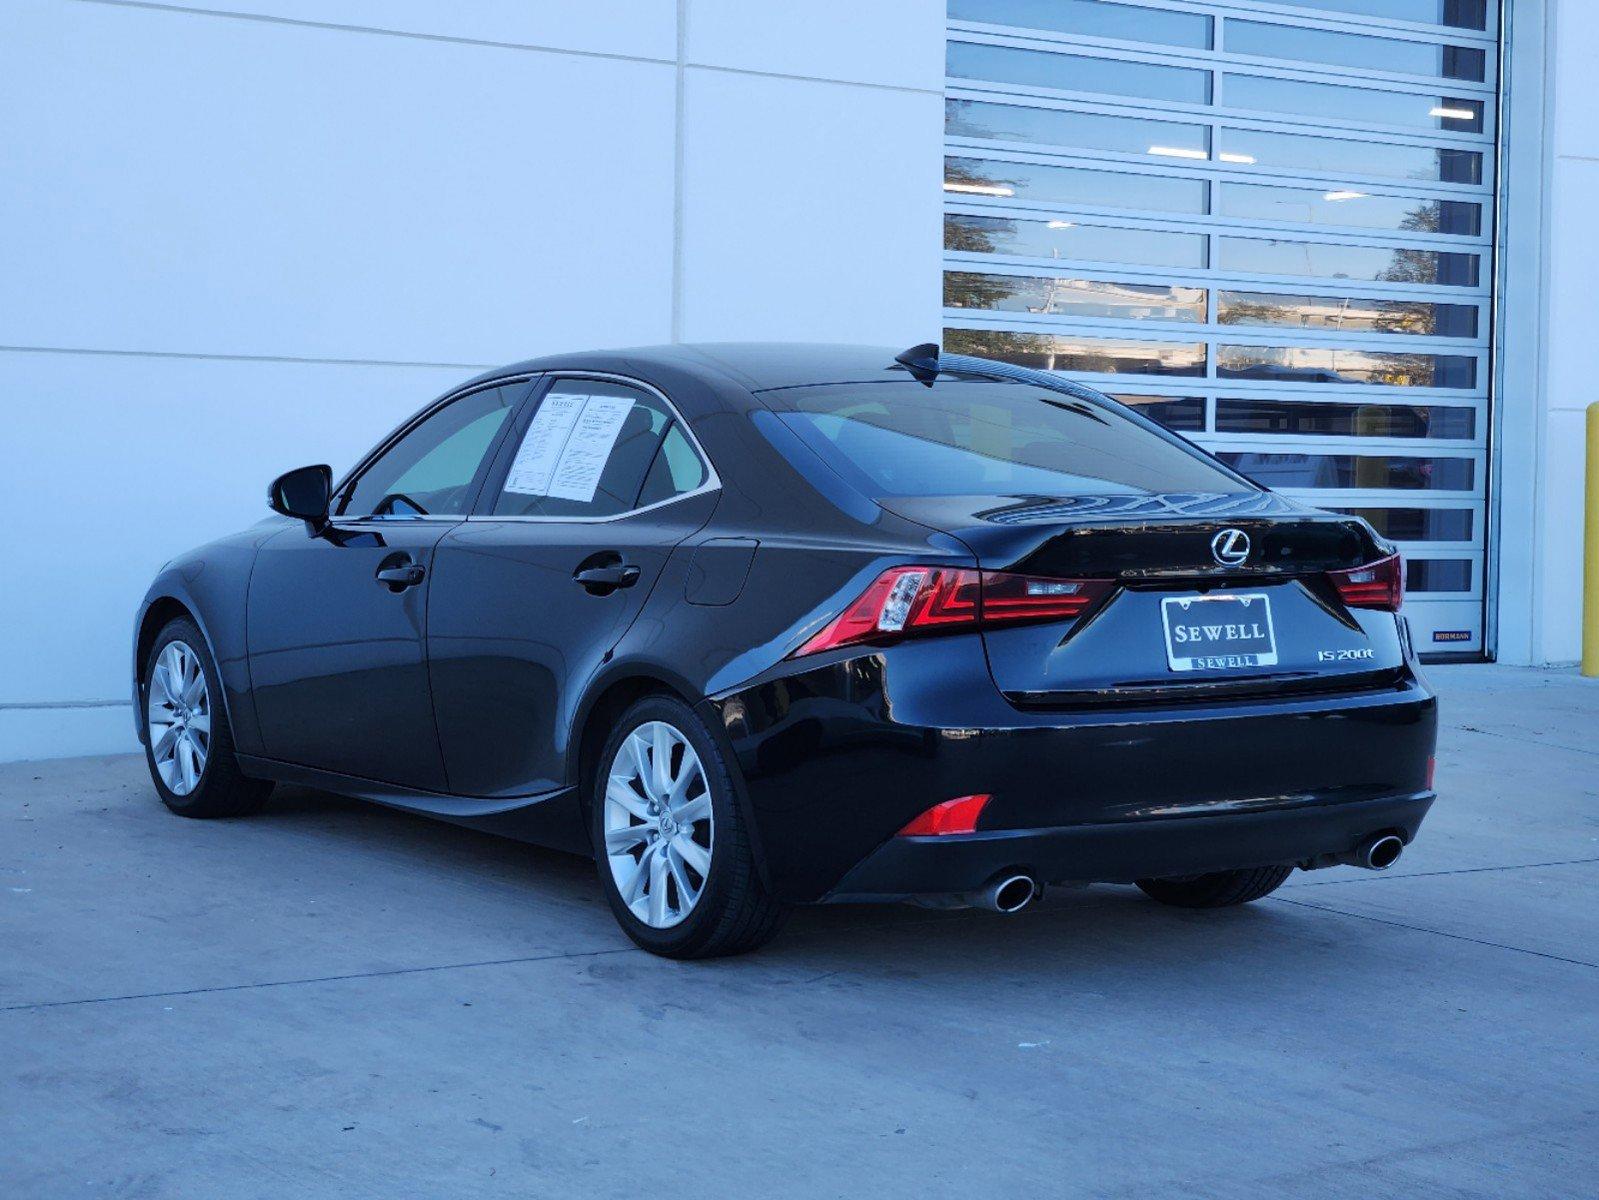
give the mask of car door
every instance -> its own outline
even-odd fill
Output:
[[[329,527],[314,536],[297,524],[264,543],[250,579],[247,618],[248,649],[254,698],[266,755],[282,761],[418,789],[446,790],[447,783],[433,716],[424,637],[435,550],[440,538],[466,518],[529,383],[524,380],[475,389],[436,406],[399,433],[335,494]]]
[[[473,518],[445,534],[437,549],[428,626],[429,657],[438,728],[453,792],[484,797],[537,794],[563,786],[571,721],[584,687],[636,617],[673,548],[706,523],[717,501],[715,473],[677,412],[663,395],[641,385],[608,378],[565,376],[552,379],[506,440]]]

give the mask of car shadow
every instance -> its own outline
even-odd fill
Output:
[[[757,970],[772,982],[794,982],[825,972],[858,977],[1018,978],[1131,979],[1148,974],[1180,987],[1185,975],[1211,974],[1224,967],[1259,967],[1269,962],[1271,972],[1323,969],[1328,938],[1306,938],[1306,925],[1317,913],[1272,902],[1219,911],[1189,911],[1160,906],[1129,886],[1099,885],[1085,888],[1053,889],[1021,915],[1005,916],[971,909],[935,910],[906,904],[805,906],[797,909],[779,938],[754,956],[691,965],[667,963],[669,969]],[[526,893],[529,905],[553,909],[585,906],[607,927],[610,919],[590,860],[370,803],[299,787],[280,787],[266,808],[251,820],[316,837],[351,853],[408,859],[411,872],[492,881]],[[615,930],[616,948],[627,947],[623,934]]]

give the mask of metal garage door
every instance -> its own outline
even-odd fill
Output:
[[[1485,0],[1303,0],[1296,4],[1096,0],[950,0],[945,163],[945,342],[950,349],[1067,371],[1137,405],[1262,482],[1326,507],[1359,513],[1403,548],[1409,564],[1407,608],[1423,652],[1482,650],[1496,117],[1497,17]]]

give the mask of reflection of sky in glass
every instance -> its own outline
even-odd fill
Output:
[[[1479,255],[1389,247],[1246,238],[1222,237],[1217,239],[1218,267],[1223,270],[1255,274],[1347,278],[1356,280],[1475,286],[1478,278]]]
[[[953,307],[1085,318],[1109,318],[1199,322],[1206,320],[1206,289],[1202,288],[1028,276],[995,275],[950,271],[944,277],[944,304]]]
[[[1322,347],[1290,347],[1225,345],[1217,347],[1217,374],[1219,378],[1263,380],[1299,384],[1354,384],[1472,389],[1476,383],[1476,357]]]
[[[946,102],[946,131],[949,136],[1035,143],[1132,154],[1150,154],[1152,148],[1186,151],[1200,159],[1207,157],[1208,129],[1191,124],[953,99]]]
[[[1486,0],[1290,0],[1297,6],[1335,12],[1409,21],[1424,24],[1437,24],[1457,28],[1476,30],[1486,30]],[[967,0],[968,3],[980,3],[982,0]]]
[[[1463,337],[1475,337],[1478,311],[1475,305],[1454,305],[1390,299],[1303,295],[1237,291],[1221,291],[1218,296],[1218,322],[1225,325],[1280,326],[1320,331]]]
[[[1217,156],[1220,160],[1280,169],[1296,169],[1324,176],[1343,177],[1376,176],[1473,184],[1481,182],[1482,154],[1471,151],[1290,134],[1222,127],[1217,131]]]
[[[1481,227],[1481,206],[1475,203],[1370,194],[1354,189],[1300,188],[1273,187],[1229,181],[1219,185],[1218,213],[1230,217],[1255,220],[1477,236]]]
[[[1429,490],[1470,490],[1474,478],[1473,461],[1465,458],[1333,455],[1223,451],[1216,456],[1253,481],[1275,488],[1383,488]]]
[[[1248,398],[1219,398],[1217,402],[1216,431],[1251,434],[1272,433],[1299,435],[1425,438],[1469,438],[1474,434],[1475,410],[1469,407],[1358,403],[1328,401],[1312,403]]]
[[[1203,235],[1092,225],[1062,220],[1052,221],[949,214],[945,218],[945,247],[950,250],[1011,255],[1049,259],[1202,268],[1205,264],[1205,239]]]
[[[1210,103],[1210,73],[1206,71],[1103,58],[975,43],[951,42],[947,51],[947,74],[953,77],[1034,87],[1142,98],[1198,105]]]
[[[1224,91],[1225,107],[1310,115],[1324,118],[1462,132],[1480,132],[1482,128],[1482,105],[1476,101],[1403,92],[1381,91],[1374,88],[1327,85],[1230,73],[1225,76]]]
[[[946,158],[945,191],[950,194],[1057,204],[1085,204],[1101,207],[1203,214],[1206,210],[1206,183],[1201,180],[1101,171],[1095,169],[959,157]]]
[[[1106,0],[949,0],[948,11],[949,19],[1050,30],[1075,35],[1183,46],[1205,49],[1210,47],[1210,18],[1201,15],[1170,12],[1113,3]]]
[[[1226,50],[1233,53],[1408,74],[1434,76],[1480,82],[1485,78],[1485,56],[1483,50],[1357,34],[1233,19],[1228,21],[1225,28]]]

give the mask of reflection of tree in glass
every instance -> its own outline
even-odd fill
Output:
[[[948,352],[1010,362],[1017,365],[1053,369],[1054,357],[1054,339],[1047,335],[1002,331],[958,329],[946,329],[944,348]]]
[[[978,160],[955,158],[945,158],[945,183],[978,187],[1015,189],[1018,185],[1018,180],[1011,178],[1005,178],[989,175],[977,169]]]
[[[1286,325],[1302,323],[1296,315],[1295,308],[1288,304],[1274,304],[1251,299],[1247,300],[1236,294],[1228,297],[1218,311],[1218,323],[1225,325]]]
[[[965,272],[947,271],[944,276],[944,303],[946,307],[985,309],[996,308],[1021,294],[1023,281],[1015,277],[993,276]]]
[[[1015,222],[1002,219],[948,214],[945,218],[945,250],[990,254],[998,252],[997,237],[1015,238],[1018,233]]]
[[[1372,382],[1400,386],[1431,386],[1434,381],[1435,358],[1427,355],[1373,352]],[[1390,265],[1377,276],[1383,281],[1424,284],[1437,284],[1440,259],[1438,252],[1409,248],[1395,248]],[[1432,334],[1435,325],[1432,305],[1419,304],[1391,305],[1396,312],[1378,317],[1377,326],[1385,332],[1420,334]],[[1403,232],[1438,233],[1439,212],[1436,204],[1424,203],[1409,212],[1399,225]]]

